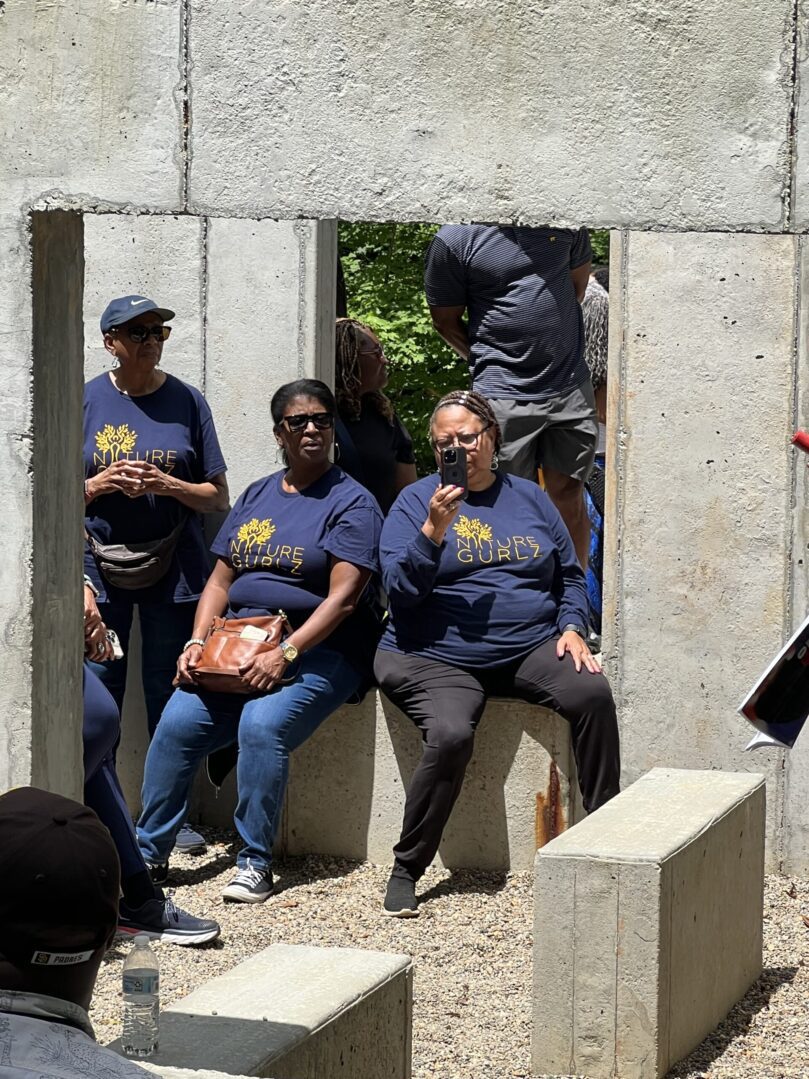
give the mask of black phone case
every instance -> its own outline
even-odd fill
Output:
[[[441,451],[441,482],[442,486],[453,484],[463,488],[462,499],[466,499],[468,486],[466,449],[461,446],[447,448]],[[455,460],[448,462],[445,457],[449,455],[455,454]]]

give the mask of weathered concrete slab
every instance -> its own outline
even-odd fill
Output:
[[[534,1004],[533,1071],[537,1074],[576,1073],[595,1079],[656,1079],[691,1051],[721,1020],[761,972],[762,956],[765,788],[762,775],[655,768],[605,806],[538,852],[535,867]]]
[[[362,705],[340,708],[291,758],[284,840],[289,853],[323,853],[386,864],[392,860],[392,848],[401,830],[405,789],[421,753],[421,736],[413,724],[379,694],[369,694]],[[451,868],[469,867],[493,871],[530,869],[537,848],[568,827],[573,811],[571,785],[577,786],[567,723],[554,713],[516,701],[496,701],[488,704],[477,733],[474,755],[459,798],[445,832],[439,853],[442,864]]]
[[[6,149],[0,160],[0,187],[4,204],[18,207],[43,195],[79,197],[91,204],[97,199],[167,209],[180,208],[182,184],[181,87],[182,79],[181,0],[163,0],[159,3],[98,4],[90,0],[63,0],[59,3],[3,3],[0,42],[0,144]]]
[[[809,730],[805,730],[792,749],[785,754],[784,783],[783,870],[789,873],[805,873],[809,864],[809,821],[806,810],[809,799]],[[794,472],[795,508],[792,518],[791,573],[791,624],[784,633],[784,639],[799,626],[809,613],[809,456],[794,449],[791,453]],[[799,302],[800,322],[797,328],[796,386],[795,421],[797,427],[809,430],[809,244],[806,236],[798,240],[800,264],[800,295]],[[767,750],[765,755],[778,759],[779,751]]]
[[[212,408],[228,466],[231,495],[235,498],[248,483],[281,467],[273,432],[269,406],[274,391],[283,383],[299,377],[322,377],[331,382],[334,346],[336,227],[333,222],[212,220],[209,225],[206,330],[206,396]]]
[[[405,0],[368,0],[360,20],[350,0],[324,5],[243,0],[226,6],[191,0],[189,49],[192,62],[190,197],[197,209],[255,216],[262,213],[383,220],[502,220],[691,228],[779,228],[789,179],[788,146],[792,12],[790,0],[755,0],[736,6],[712,0],[698,5],[679,5],[663,0],[606,5],[569,0],[549,5],[482,0],[411,4]]]
[[[113,366],[113,360],[104,348],[99,326],[100,314],[112,297],[130,294],[146,295],[175,311],[171,337],[163,348],[162,367],[175,376],[199,388],[203,388],[205,347],[203,332],[205,309],[204,287],[206,222],[200,218],[165,215],[134,216],[105,214],[97,215],[88,214],[85,218],[85,295],[84,300],[85,378],[89,379]]]
[[[622,269],[623,284],[611,291],[610,437],[606,520],[605,575],[605,648],[621,721],[623,775],[628,783],[660,762],[677,767],[765,771],[769,782],[769,864],[778,867],[783,776],[778,753],[744,754],[748,725],[735,713],[738,702],[787,634],[789,555],[791,533],[793,353],[797,261],[794,237],[646,234],[614,235],[613,268]]]
[[[207,983],[161,1012],[160,1048],[151,1061],[156,1069],[169,1066],[284,1079],[316,1079],[338,1073],[346,1079],[409,1079],[411,1073],[412,963],[408,956],[350,949],[331,949],[275,944]]]
[[[5,481],[4,570],[0,577],[0,619],[3,647],[0,705],[4,721],[0,744],[0,790],[29,783],[81,798],[81,780],[81,550],[80,427],[65,427],[64,416],[79,415],[81,399],[81,305],[83,273],[81,217],[61,211],[34,215],[25,229],[0,217],[0,259],[8,278],[0,303],[0,333],[4,347],[0,388],[0,463]]]

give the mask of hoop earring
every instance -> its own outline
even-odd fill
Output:
[[[341,458],[341,449],[339,443],[335,440],[333,444],[334,450],[334,458],[335,464],[339,462]]]
[[[499,467],[499,457],[496,451],[495,451],[492,457],[491,466],[491,471],[496,472]]]

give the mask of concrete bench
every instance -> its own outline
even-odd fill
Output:
[[[290,782],[278,836],[277,853],[316,853],[386,864],[392,861],[392,849],[401,829],[405,787],[421,754],[421,737],[412,723],[379,694],[371,691],[361,705],[342,707],[290,758]],[[532,869],[536,850],[582,816],[568,724],[552,711],[514,700],[494,699],[488,703],[477,732],[474,755],[439,851],[439,860],[447,868],[473,868],[491,871]],[[125,708],[124,739],[118,755],[118,767],[131,809],[137,811],[146,745],[146,721],[133,706]],[[229,777],[218,796],[202,774],[195,785],[190,821],[232,830],[236,801],[235,776]]]
[[[761,775],[655,768],[604,807],[537,852],[535,870],[533,1073],[582,1074],[594,1079],[659,1079],[713,1030],[761,973],[762,958],[765,786]]]
[[[159,1050],[150,1061],[150,1070],[169,1079],[197,1071],[199,1079],[214,1079],[220,1072],[230,1076],[262,1076],[277,1079],[330,1079],[338,1074],[343,1079],[411,1079],[412,963],[408,956],[339,948],[332,949],[274,944],[161,1011]],[[120,1051],[119,1041],[110,1047]]]

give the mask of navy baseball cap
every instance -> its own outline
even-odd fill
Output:
[[[123,324],[143,313],[153,312],[160,316],[165,322],[175,318],[175,311],[159,307],[152,299],[138,295],[131,295],[113,299],[107,306],[101,316],[100,326],[102,334],[107,333],[110,329]]]

